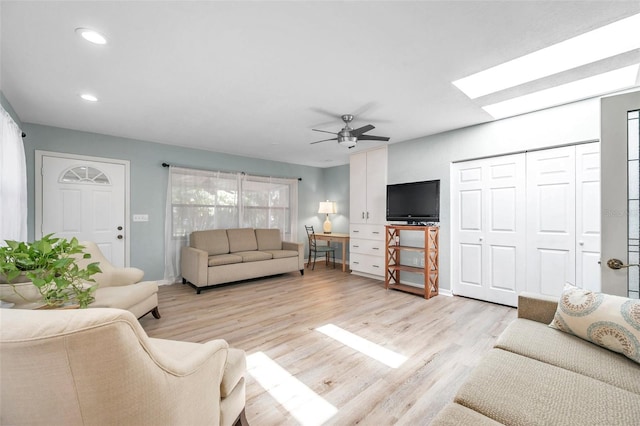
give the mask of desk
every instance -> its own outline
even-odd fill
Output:
[[[342,247],[342,271],[346,273],[346,248],[349,243],[349,234],[335,233],[328,234],[320,233],[315,233],[316,240],[327,241],[328,246],[332,242],[336,242],[341,243]]]

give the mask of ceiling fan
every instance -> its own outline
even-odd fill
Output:
[[[349,114],[345,114],[341,116],[346,126],[338,133],[316,129],[311,129],[314,131],[328,133],[337,135],[337,137],[313,142],[310,143],[313,144],[334,140],[338,141],[339,145],[344,146],[350,149],[356,146],[357,142],[366,140],[377,141],[389,141],[390,138],[381,136],[367,135],[365,133],[374,129],[373,125],[369,124],[359,128],[353,129],[349,126],[350,122],[354,119],[354,115]]]

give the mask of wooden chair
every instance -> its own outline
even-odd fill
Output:
[[[315,267],[316,260],[318,253],[324,254],[325,258],[325,265],[328,266],[329,260],[329,254],[331,254],[333,262],[333,267],[335,270],[335,248],[328,245],[322,245],[318,246],[316,240],[314,231],[313,226],[304,226],[308,237],[309,245],[309,251],[307,268],[311,262],[311,258],[313,254],[313,262],[312,271]]]

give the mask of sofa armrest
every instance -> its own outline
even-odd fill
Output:
[[[153,338],[149,338],[148,352],[157,365],[170,374],[177,376],[186,376],[192,374],[201,368],[210,358],[215,357],[221,352],[223,356],[219,358],[217,369],[222,370],[227,358],[228,345],[226,341],[221,339],[212,340],[205,343],[198,343],[177,341]],[[222,381],[222,375],[220,375],[220,381]]]
[[[132,267],[126,267],[122,268],[115,268],[106,273],[101,277],[97,278],[96,280],[100,285],[102,287],[107,287],[124,286],[134,284],[140,282],[144,276],[144,271],[138,268]]]
[[[303,270],[304,268],[304,244],[295,242],[284,241],[283,240],[282,245],[283,250],[288,250],[297,251],[298,253],[299,269]]]
[[[196,286],[208,286],[208,252],[192,247],[186,246],[181,248],[181,261],[180,259],[181,273],[182,277]]]
[[[518,318],[522,318],[548,324],[553,320],[556,310],[557,310],[558,298],[544,295],[526,292],[523,292],[518,295]]]

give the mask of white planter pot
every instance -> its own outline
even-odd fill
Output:
[[[32,284],[32,282],[21,282],[23,283],[5,284],[0,284],[0,300],[5,302],[14,303],[16,306],[35,303],[42,300],[42,296],[39,292],[37,287]]]

